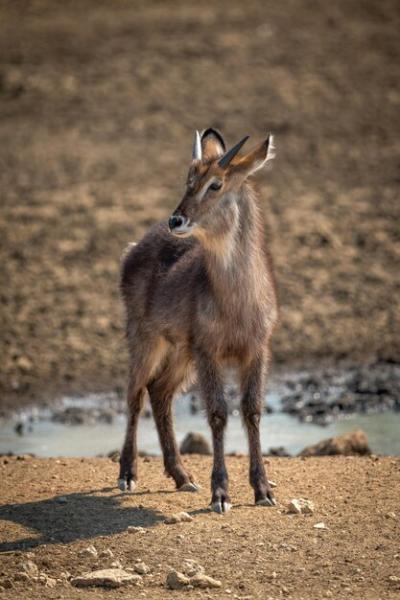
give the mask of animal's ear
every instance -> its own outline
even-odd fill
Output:
[[[251,175],[275,158],[275,149],[273,136],[270,134],[264,142],[246,155],[242,157],[236,162],[231,165],[231,168],[234,174],[240,174],[245,178]]]
[[[221,133],[217,130],[212,128],[208,128],[200,134],[202,150],[202,157],[203,161],[213,160],[221,157],[225,152],[225,142]]]

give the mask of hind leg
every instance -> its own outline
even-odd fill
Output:
[[[179,367],[178,361],[169,361],[163,370],[156,379],[151,382],[148,387],[153,414],[157,428],[163,455],[166,474],[174,479],[177,489],[181,491],[196,491],[200,488],[194,481],[192,476],[184,467],[175,438],[172,413],[172,403],[174,394],[184,378],[186,369],[182,365]]]
[[[135,383],[131,377],[128,389],[128,418],[126,434],[124,444],[121,452],[120,463],[120,471],[118,483],[119,488],[123,491],[127,490],[131,491],[135,488],[137,480],[137,430],[138,422],[144,401],[145,388],[136,388]]]

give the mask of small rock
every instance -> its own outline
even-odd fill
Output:
[[[67,498],[62,496],[61,496],[56,499],[56,501],[57,503],[62,504],[66,504],[67,502]]]
[[[39,580],[46,586],[44,587],[53,588],[57,585],[57,581],[56,579],[51,577],[44,573],[39,576]]]
[[[314,523],[313,528],[321,530],[326,530],[329,528],[323,522],[319,522],[315,524]]]
[[[31,577],[38,576],[39,572],[39,570],[37,566],[33,561],[29,560],[25,561],[21,565],[22,570],[29,576]]]
[[[389,581],[391,581],[393,583],[400,583],[400,576],[392,575],[388,577]]]
[[[314,514],[314,505],[312,501],[302,498],[292,499],[288,504],[288,512],[291,514]]]
[[[138,526],[134,526],[130,525],[132,526],[128,526],[127,531],[131,533],[147,533],[147,531],[144,527]]]
[[[79,554],[81,556],[86,556],[97,557],[98,555],[98,553],[96,549],[93,545],[91,545],[86,548],[80,551]]]
[[[393,512],[389,512],[385,514],[385,517],[388,519],[393,519],[395,520],[397,518],[395,513]]]
[[[274,481],[270,480],[268,480],[268,484],[269,484],[271,488],[276,488],[278,484]]]
[[[312,456],[335,455],[342,455],[346,456],[353,455],[370,455],[371,451],[368,444],[368,440],[366,435],[361,429],[341,436],[329,438],[318,443],[305,448],[300,452],[299,456]]]
[[[17,360],[16,362],[18,367],[21,371],[28,372],[32,370],[33,366],[32,362],[28,357],[24,356],[20,356]]]
[[[181,513],[176,513],[170,516],[165,519],[164,523],[169,524],[174,524],[182,522],[190,522],[194,520],[192,516],[185,512],[179,512]]]
[[[143,562],[141,561],[134,565],[134,568],[135,572],[141,575],[144,575],[149,573],[151,569]]]
[[[289,457],[292,455],[282,446],[278,447],[272,447],[268,450],[267,455],[267,456],[284,457]]]
[[[202,434],[198,433],[190,432],[186,436],[182,442],[180,448],[181,454],[192,454],[211,455],[211,450],[210,445],[208,441]]]
[[[178,590],[186,588],[190,585],[190,578],[183,574],[173,569],[167,574],[166,584],[168,588],[174,590]]]
[[[190,584],[194,587],[202,589],[213,588],[220,588],[222,585],[221,581],[219,581],[208,576],[203,573],[199,573],[190,578]]]
[[[185,559],[183,563],[182,568],[183,573],[189,577],[192,577],[200,573],[204,573],[204,567],[200,565],[197,561],[190,559]]]
[[[118,569],[123,569],[123,566],[119,559],[115,560],[110,564],[110,567]]]
[[[121,568],[111,568],[109,569],[104,569],[91,572],[76,577],[71,580],[72,585],[79,587],[99,586],[100,587],[117,588],[129,584],[136,584],[141,581],[141,577],[137,574],[129,573]]]

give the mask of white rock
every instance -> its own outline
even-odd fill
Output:
[[[307,499],[301,498],[293,499],[288,503],[288,512],[292,514],[314,514],[314,506],[313,502]]]
[[[37,566],[33,561],[29,560],[25,561],[21,565],[22,570],[29,576],[33,577],[34,576],[38,576],[39,572],[39,570]]]
[[[134,526],[130,525],[132,526],[128,526],[127,531],[131,533],[147,533],[147,531],[144,527],[138,526]]]
[[[81,556],[88,556],[97,557],[98,555],[97,549],[92,545],[91,545],[86,548],[80,551],[79,554]]]
[[[186,512],[179,512],[181,513],[176,513],[166,518],[164,522],[167,524],[174,524],[182,522],[190,522],[194,520],[193,517]]]
[[[314,523],[313,528],[321,530],[326,530],[329,528],[323,522],[319,522],[315,524]]]
[[[193,577],[195,575],[200,573],[204,573],[204,567],[200,565],[197,561],[190,559],[186,559],[183,561],[182,568],[182,572],[189,577]]]
[[[203,589],[212,588],[220,588],[222,585],[221,581],[212,578],[208,576],[203,573],[199,573],[190,578],[190,584],[194,587]]]
[[[172,568],[167,575],[166,583],[167,587],[173,590],[177,590],[187,588],[190,584],[190,578],[183,574],[179,572]]]
[[[134,565],[134,568],[135,572],[141,575],[144,575],[149,573],[151,569],[143,562],[141,561]]]
[[[136,584],[141,581],[141,577],[137,574],[129,573],[121,568],[111,568],[109,569],[104,569],[91,572],[76,577],[71,580],[72,584],[79,587],[97,586],[104,587],[114,588],[129,584]]]

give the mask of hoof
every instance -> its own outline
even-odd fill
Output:
[[[178,491],[183,492],[195,492],[199,491],[200,487],[199,485],[193,482],[189,482],[184,484],[179,488],[178,487]]]
[[[260,500],[256,501],[256,506],[266,506],[270,507],[277,506],[277,503],[274,497],[267,497]]]
[[[133,492],[136,486],[136,485],[135,481],[131,480],[128,482],[124,479],[119,479],[118,482],[118,487],[121,491],[125,492],[126,491]]]
[[[217,501],[210,504],[210,510],[219,514],[225,514],[229,512],[233,504],[226,502]]]

